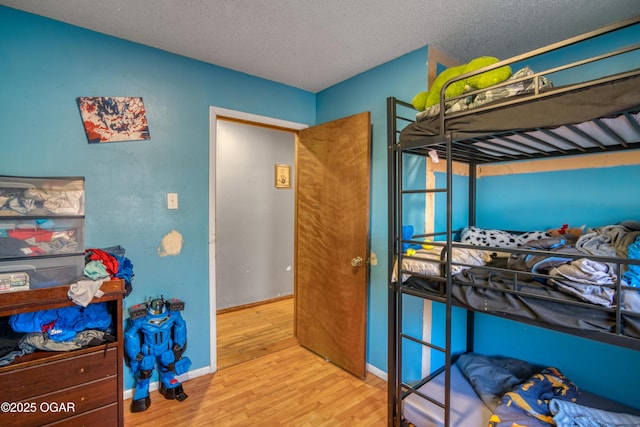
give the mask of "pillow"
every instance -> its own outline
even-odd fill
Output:
[[[469,381],[476,392],[488,408],[492,410],[496,408],[505,393],[510,391],[542,369],[540,367],[528,362],[513,358],[494,356],[488,356],[472,353],[465,353],[460,356],[456,362],[457,366]]]
[[[484,229],[473,226],[469,226],[462,230],[461,235],[461,242],[467,244],[490,247],[509,248],[518,248],[523,246],[529,241],[552,237],[550,233],[545,231],[532,231],[520,234],[513,233],[501,230],[493,229]]]

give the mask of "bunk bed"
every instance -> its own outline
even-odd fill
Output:
[[[543,70],[535,70],[496,85],[498,89],[524,81],[528,89],[497,100],[481,103],[465,109],[455,108],[457,102],[485,96],[478,90],[445,100],[445,91],[451,83],[504,66],[513,66],[607,34],[640,25],[640,16],[491,65],[448,81],[442,89],[437,114],[415,114],[411,104],[391,97],[387,101],[388,118],[389,220],[389,425],[444,426],[487,425],[496,407],[487,408],[461,360],[473,354],[473,312],[480,312],[640,351],[640,292],[629,274],[640,272],[640,259],[626,248],[637,239],[640,250],[640,228],[636,222],[606,225],[577,236],[534,230],[535,240],[529,240],[531,230],[488,230],[476,226],[476,170],[480,165],[640,149],[640,70],[634,60],[630,69],[569,84],[553,85],[554,75],[629,55],[639,55],[640,44],[634,44]],[[446,311],[445,342],[442,346],[409,334],[403,319],[403,295],[442,302]],[[403,214],[412,194],[441,197],[434,208],[443,210],[445,229],[406,236]],[[441,352],[444,365],[421,380],[409,383],[403,380],[403,342],[417,343],[429,351]],[[446,164],[444,187],[408,188],[403,174],[407,156],[419,156]],[[454,228],[452,183],[455,163],[468,164],[468,224]],[[640,411],[582,391],[577,401],[583,408],[640,416]],[[466,310],[466,353],[460,355],[452,350],[452,311],[455,306]],[[509,237],[501,243],[485,240],[486,235]],[[606,251],[592,249],[606,239]],[[533,374],[540,374],[542,367],[537,367]],[[585,270],[594,274],[585,278]]]

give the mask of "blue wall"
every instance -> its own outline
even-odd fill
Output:
[[[477,181],[478,200],[492,200],[478,206],[477,222],[480,227],[520,230],[543,230],[557,228],[566,223],[576,226],[596,227],[616,223],[629,219],[640,220],[640,200],[637,196],[637,184],[640,180],[640,165],[604,168],[484,177]],[[625,349],[484,315],[477,315],[475,350],[487,354],[503,354],[557,367],[580,387],[604,395],[633,406],[640,406],[635,392],[640,375],[639,352]],[[498,193],[501,197],[490,197]]]
[[[193,361],[192,369],[209,366],[209,348],[208,231],[209,109],[210,105],[312,125],[316,119],[316,98],[315,94],[61,23],[0,6],[0,80],[2,84],[0,110],[0,174],[30,176],[86,176],[86,247],[123,246],[134,265],[134,291],[125,301],[127,307],[160,295],[183,298],[186,303],[185,319],[190,326],[188,355]],[[150,141],[88,145],[76,101],[77,96],[141,96],[145,104],[151,137]],[[173,230],[180,232],[185,240],[179,256],[160,257],[156,252],[162,237]],[[179,192],[179,210],[166,210],[166,192]],[[132,386],[132,380],[126,379],[125,388]]]

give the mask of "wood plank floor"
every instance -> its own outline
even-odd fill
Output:
[[[289,328],[290,337],[283,339],[287,344],[252,343],[248,346],[259,350],[248,361],[237,362],[230,358],[227,366],[216,373],[196,378],[184,383],[184,390],[190,397],[182,402],[164,399],[157,391],[151,392],[152,403],[148,411],[133,414],[129,410],[130,400],[125,401],[125,426],[158,426],[162,427],[211,425],[216,426],[364,426],[386,426],[386,382],[370,374],[364,382],[296,344]],[[230,332],[229,336],[222,339],[234,344],[230,354],[240,352],[241,339],[234,335],[241,335],[239,331],[225,325],[225,321],[232,317],[236,325],[253,324],[248,318],[241,320],[242,316],[224,316],[232,313],[218,316],[218,334]],[[281,319],[272,310],[289,310],[284,308],[262,306],[249,309],[245,316],[252,317],[251,310],[264,314],[268,312],[271,319]],[[288,300],[292,310],[293,299]],[[292,311],[289,320],[292,329]],[[247,332],[249,338],[253,332]],[[221,352],[219,348],[219,366]]]
[[[257,305],[237,310],[225,312],[217,315],[217,355],[218,369],[222,369],[295,345],[296,341],[293,332],[293,298],[286,298],[264,304]]]

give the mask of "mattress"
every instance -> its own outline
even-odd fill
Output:
[[[456,365],[451,366],[451,426],[482,427],[487,426],[491,411],[480,399],[473,388]],[[403,400],[403,412],[405,419],[419,427],[429,427],[444,426],[444,409],[415,394],[411,394]],[[443,372],[417,390],[437,401],[444,401],[444,384],[445,376]]]
[[[493,411],[485,405],[455,363],[451,368],[451,412],[450,427],[486,427]],[[444,426],[444,409],[415,394],[411,394],[403,400],[403,414],[405,419],[417,427],[439,427]],[[600,396],[590,392],[582,390],[576,403],[586,407],[613,412],[630,414],[640,416],[640,410]],[[418,389],[421,393],[438,401],[444,401],[444,381],[445,375],[443,371],[433,379],[422,386]]]
[[[454,114],[445,119],[446,132],[452,134],[454,140],[465,140],[503,132],[523,131],[544,128],[554,128],[569,124],[578,124],[598,118],[618,116],[621,112],[637,111],[640,95],[640,75],[630,75],[624,75],[614,80],[602,82],[577,89],[556,88],[542,94],[540,98],[533,99],[528,95],[500,100],[494,103],[489,103],[484,106],[493,108],[472,109],[462,113]],[[436,137],[442,134],[439,117],[429,117],[424,120],[412,123],[401,131],[400,142],[406,144],[423,141],[431,137]]]

